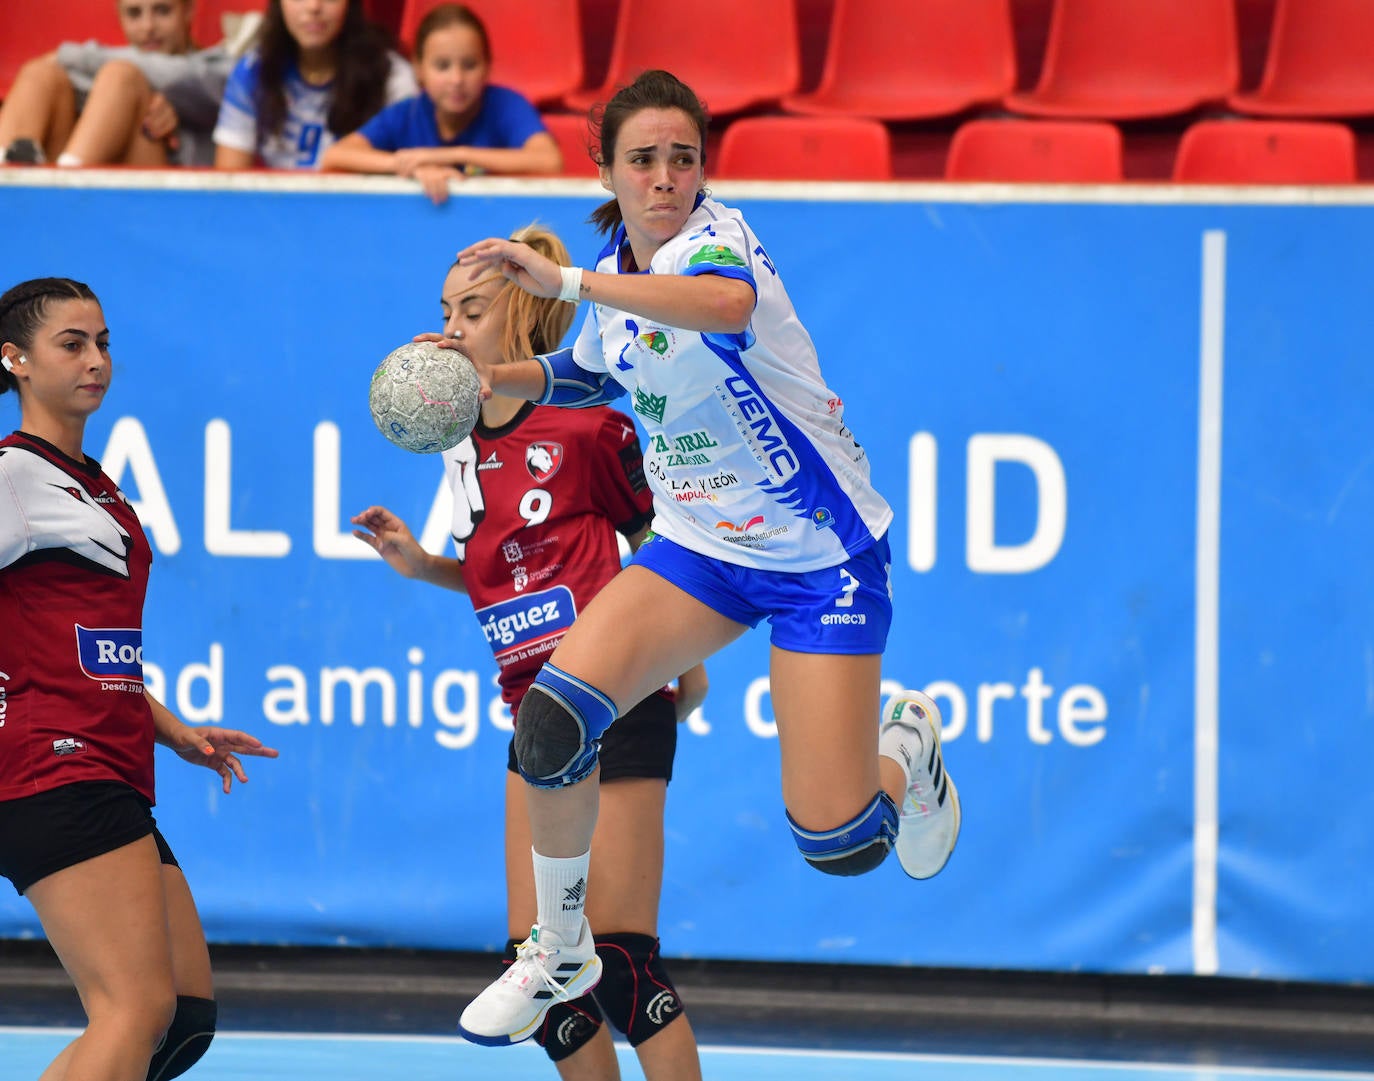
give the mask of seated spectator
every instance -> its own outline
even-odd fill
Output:
[[[560,173],[562,156],[534,105],[514,89],[488,84],[491,61],[489,38],[481,19],[465,6],[453,2],[435,7],[420,21],[415,40],[415,70],[423,92],[387,108],[330,148],[323,157],[323,168],[366,173],[392,173],[417,180],[436,204],[447,199],[449,180],[479,173]]]
[[[56,51],[29,61],[21,68],[0,110],[0,156],[7,162],[37,164],[54,160],[64,166],[123,164],[156,167],[173,164],[208,165],[213,161],[212,131],[233,57],[223,44],[197,51],[190,40],[194,0],[116,0],[121,25],[129,46],[110,46],[94,42],[62,44]]]
[[[319,169],[321,155],[339,135],[353,131],[388,104],[418,92],[411,66],[390,47],[390,34],[366,16],[363,0],[269,0],[255,45],[232,70],[214,131],[216,168],[245,169],[260,165],[275,169]]]

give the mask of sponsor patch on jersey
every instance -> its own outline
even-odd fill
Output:
[[[717,266],[742,267],[746,265],[743,259],[727,246],[719,244],[709,244],[703,246],[689,258],[687,266],[692,267],[708,264]]]
[[[487,641],[500,664],[505,665],[526,657],[551,641],[559,639],[573,623],[576,613],[572,591],[567,586],[558,586],[494,604],[478,610],[477,615]]]
[[[52,745],[54,755],[61,757],[86,753],[88,748],[85,741],[71,737],[54,740]]]
[[[658,423],[662,423],[666,409],[667,395],[651,395],[636,387],[634,391],[633,406],[634,411]]]
[[[100,681],[143,683],[142,632],[137,628],[91,629],[76,625],[79,664],[84,674],[89,678]]]

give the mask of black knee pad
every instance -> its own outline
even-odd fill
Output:
[[[206,1052],[215,1034],[217,1018],[217,1003],[213,1000],[190,996],[178,996],[174,1017],[150,1062],[147,1081],[169,1081],[188,1071]]]
[[[529,783],[538,787],[555,788],[577,783],[589,775],[596,766],[600,734],[610,722],[600,725],[594,736],[589,730],[597,726],[578,713],[579,702],[537,679],[522,699],[515,727],[514,742],[517,761],[522,777]]]
[[[884,792],[879,792],[865,809],[848,822],[829,830],[813,831],[802,828],[788,812],[787,819],[799,849],[809,864],[824,873],[841,876],[853,876],[867,873],[882,863],[893,846],[897,835],[899,819],[896,803]]]
[[[652,936],[634,933],[615,933],[596,936],[597,953],[603,963],[603,973],[594,993],[610,1023],[636,1047],[656,1034],[683,1013],[683,1005],[659,955],[659,940]]]
[[[595,999],[589,992],[569,1002],[559,1002],[550,1007],[543,1022],[531,1037],[543,1047],[550,1060],[556,1063],[572,1055],[597,1035],[604,1022],[604,1017]],[[506,963],[514,962],[519,940],[509,939],[506,948]]]
[[[826,874],[847,877],[863,875],[871,871],[884,862],[890,850],[890,845],[874,841],[866,847],[843,856],[821,861],[808,858],[808,863],[814,868]]]

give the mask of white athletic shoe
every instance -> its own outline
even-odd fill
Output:
[[[956,845],[961,823],[961,810],[957,791],[944,766],[940,743],[941,716],[936,703],[920,691],[907,691],[890,699],[885,706],[880,734],[894,733],[897,750],[905,761],[911,782],[900,810],[898,835],[895,844],[898,859],[907,874],[915,879],[929,879],[943,869]],[[891,746],[894,737],[888,737],[883,746]]]
[[[579,997],[592,989],[600,980],[602,967],[589,926],[584,917],[577,943],[567,944],[554,932],[535,923],[528,939],[517,947],[517,959],[508,966],[504,974],[476,997],[462,1012],[458,1025],[461,1035],[470,1041],[489,1046],[500,1046],[520,1042],[533,1035],[553,1004]]]

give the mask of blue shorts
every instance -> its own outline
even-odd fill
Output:
[[[885,535],[839,566],[798,573],[749,568],[700,555],[660,535],[651,534],[635,553],[632,562],[664,578],[729,619],[753,627],[766,617],[771,623],[770,643],[788,651],[824,654],[876,654],[883,653],[892,619],[889,546]]]

